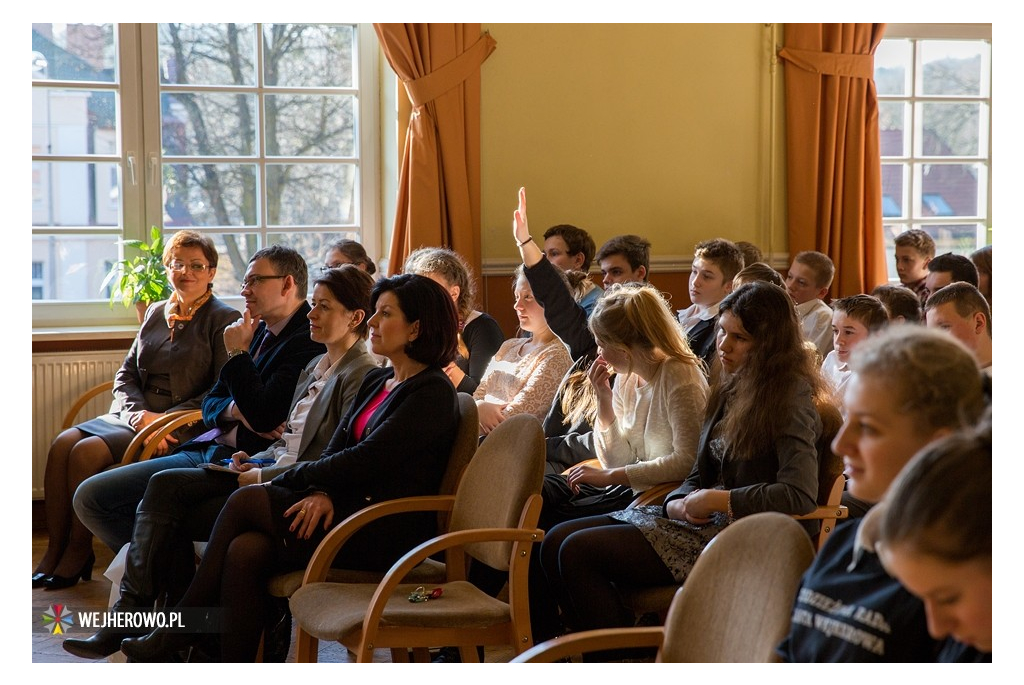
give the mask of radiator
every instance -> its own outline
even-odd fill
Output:
[[[112,380],[125,357],[126,351],[38,353],[32,355],[32,499],[42,499],[44,494],[44,475],[48,449],[59,431],[64,415],[78,397],[86,390],[102,382]],[[82,421],[107,412],[111,403],[111,393],[103,393],[86,404],[78,414],[78,420]]]

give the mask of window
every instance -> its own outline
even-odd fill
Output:
[[[990,241],[991,219],[991,25],[902,25],[892,24],[875,54],[875,80],[879,97],[879,109],[884,227],[890,280],[896,280],[893,238],[907,228],[925,229],[936,241],[937,253],[951,252],[967,255]]]
[[[46,298],[32,308],[35,325],[130,318],[119,308],[111,310],[100,287],[109,265],[120,258],[120,238],[149,239],[149,226],[163,226],[165,238],[181,227],[209,234],[219,249],[220,262],[213,290],[221,297],[236,297],[249,256],[268,244],[283,243],[300,250],[312,267],[320,266],[325,245],[343,237],[361,240],[372,254],[380,254],[379,197],[376,180],[377,130],[377,51],[372,29],[354,24],[33,24],[33,262],[39,262],[45,278],[33,279],[33,293]]]

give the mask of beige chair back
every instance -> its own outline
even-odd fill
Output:
[[[515,415],[506,419],[493,430],[479,446],[464,472],[457,491],[449,526],[451,532],[480,528],[514,528],[518,526],[525,502],[529,496],[540,492],[545,466],[545,446],[543,430],[538,419],[531,415]],[[466,546],[466,553],[498,571],[508,571],[512,542],[485,542]]]
[[[777,661],[773,650],[788,632],[795,597],[803,573],[813,561],[814,550],[804,529],[792,517],[776,512],[764,512],[741,518],[716,536],[702,553],[683,586],[672,601],[665,625],[665,637],[658,660],[664,662],[758,662]]]

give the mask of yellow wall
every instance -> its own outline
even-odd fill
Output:
[[[485,266],[518,258],[509,227],[518,187],[527,186],[532,232],[538,238],[549,225],[570,222],[588,230],[598,244],[618,233],[638,233],[652,240],[654,258],[689,260],[696,241],[718,236],[754,242],[766,252],[786,252],[781,181],[767,170],[782,167],[771,161],[770,78],[771,29],[762,24],[484,24],[497,42],[497,49],[483,65],[482,124],[482,247]]]

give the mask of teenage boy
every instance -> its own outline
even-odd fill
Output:
[[[900,284],[890,284],[886,283],[875,287],[870,294],[880,300],[888,312],[890,323],[900,323],[923,324],[921,306],[916,294],[908,288]]]
[[[605,289],[614,283],[637,282],[646,282],[650,268],[650,250],[651,244],[648,240],[636,235],[629,234],[614,237],[605,242],[597,253],[596,259],[602,274],[602,279]]]
[[[978,269],[968,257],[951,253],[946,253],[935,257],[928,264],[928,274],[925,282],[930,296],[942,288],[956,282],[966,282],[978,288],[979,282]]]
[[[833,349],[832,334],[832,309],[824,302],[834,277],[835,268],[831,259],[825,254],[815,251],[804,251],[796,255],[785,279],[787,290],[794,301],[805,339],[813,343],[823,360]]]
[[[976,287],[966,282],[956,282],[942,288],[930,296],[925,307],[927,327],[945,330],[963,343],[973,353],[981,370],[988,376],[992,377],[992,330],[991,313],[986,300]]]
[[[595,242],[585,230],[569,224],[560,224],[550,227],[544,234],[543,254],[549,262],[563,271],[581,271],[588,274],[596,251]],[[603,293],[603,289],[599,287],[588,278],[582,293],[577,300],[589,318],[595,305]]]
[[[834,348],[825,358],[821,367],[822,375],[830,381],[835,389],[845,419],[846,413],[842,405],[842,399],[845,395],[845,386],[851,373],[848,363],[852,351],[865,339],[884,328],[889,322],[889,314],[880,299],[870,295],[860,294],[834,300],[831,328]]]
[[[935,242],[929,234],[920,229],[909,229],[895,237],[895,260],[898,277],[901,283],[915,292],[923,307],[929,294],[925,281],[928,275],[928,263],[935,255]]]
[[[743,254],[734,242],[725,239],[717,238],[701,242],[696,245],[689,280],[689,294],[692,305],[686,309],[678,311],[678,318],[693,352],[704,360],[708,372],[715,358],[715,331],[719,310],[719,304],[732,289],[734,276],[744,267]]]

